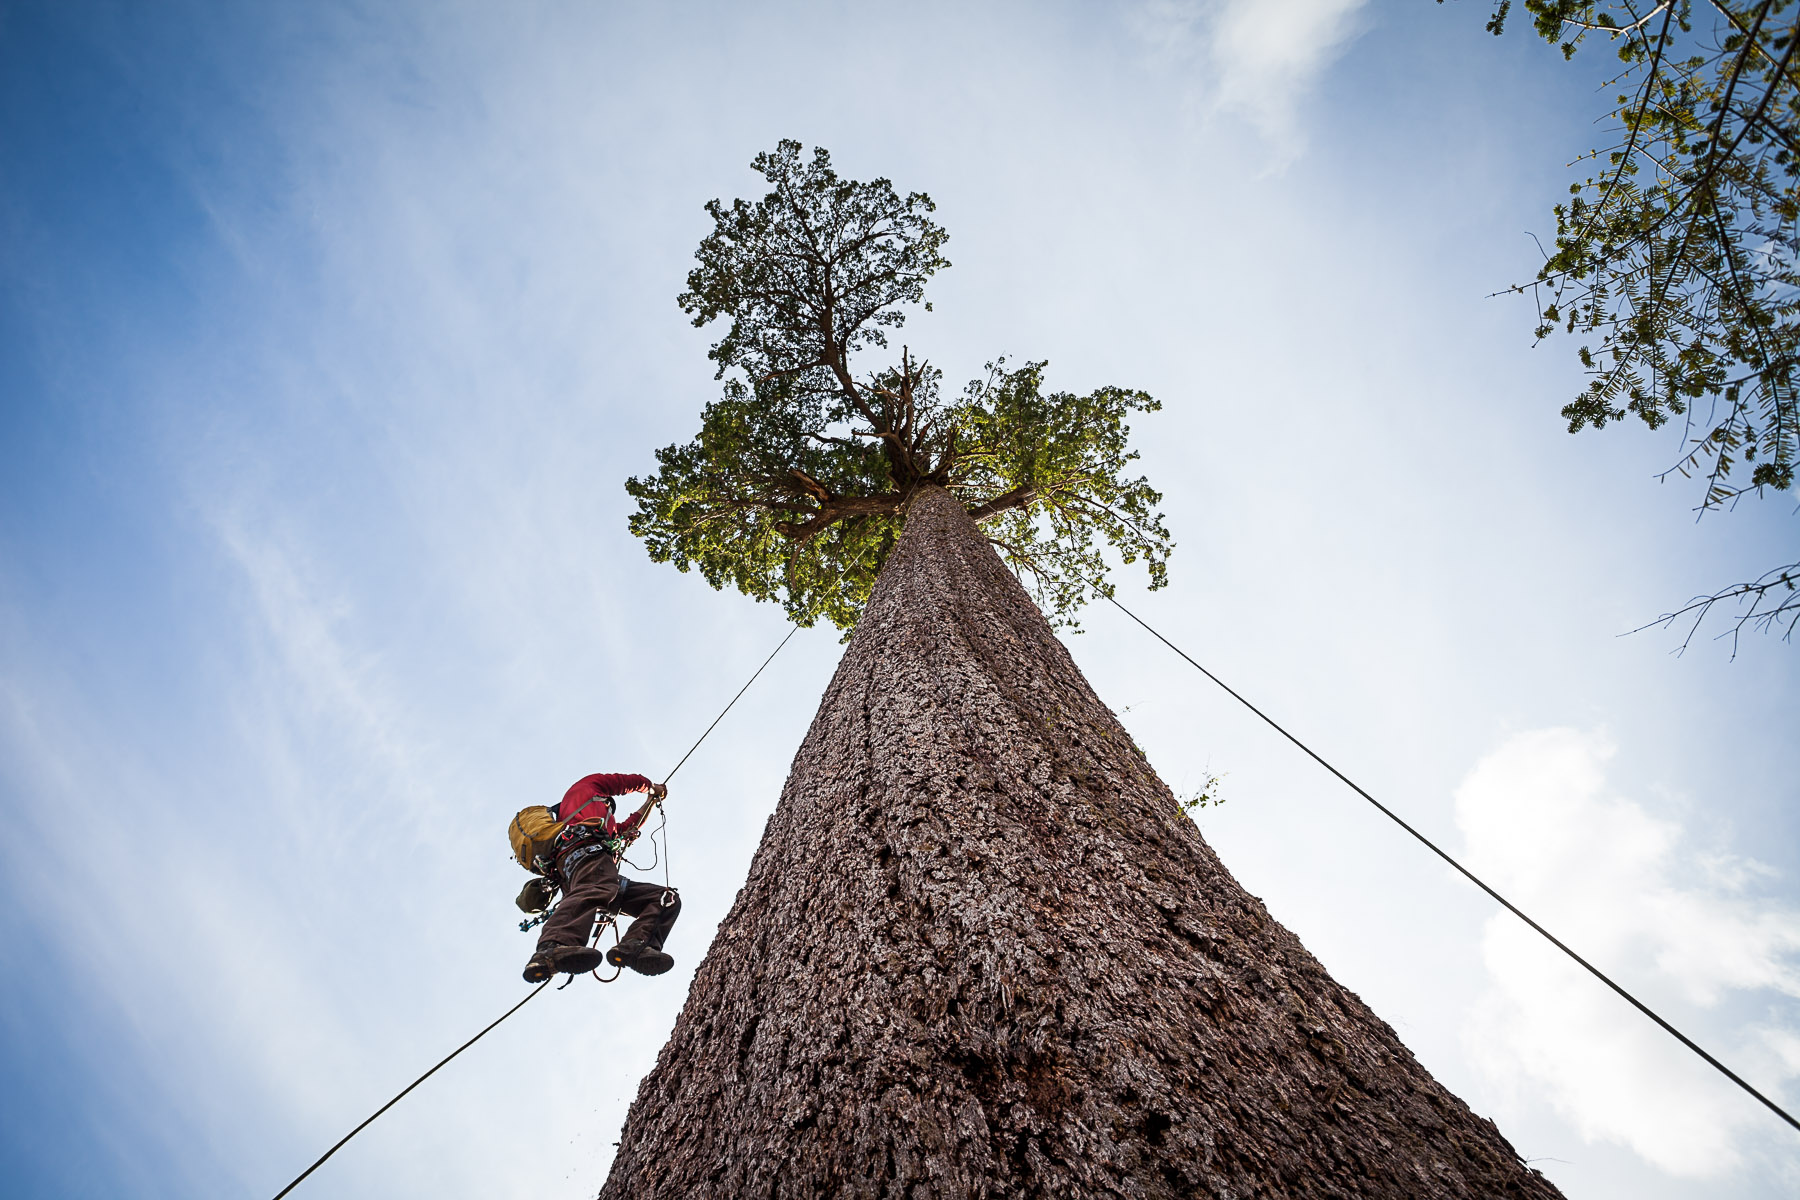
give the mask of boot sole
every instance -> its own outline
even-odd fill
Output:
[[[575,975],[589,972],[600,966],[604,958],[600,951],[591,947],[580,947],[563,951],[556,956],[555,971]]]
[[[628,967],[637,973],[649,976],[659,975],[671,969],[674,964],[673,957],[659,951],[640,950],[633,954],[626,946],[620,945],[608,950],[606,960],[615,967]]]

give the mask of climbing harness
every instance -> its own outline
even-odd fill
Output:
[[[1088,581],[1097,593],[1200,672],[1475,885],[1656,1024],[1798,1131],[1800,1121],[1725,1065],[1526,914],[1462,864],[1344,774],[1314,750],[1114,598],[1108,589]]]

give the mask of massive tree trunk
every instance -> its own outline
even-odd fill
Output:
[[[745,884],[695,979],[686,1007],[632,1107],[602,1200],[756,1197],[1557,1197],[1556,1188],[1524,1166],[1497,1130],[1435,1082],[1380,1019],[1337,983],[1225,870],[960,505],[941,489],[920,489],[901,537],[804,741]]]

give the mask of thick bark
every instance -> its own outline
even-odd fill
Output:
[[[675,1200],[682,1197],[1556,1197],[1558,1191],[1522,1163],[1497,1130],[1434,1082],[1381,1020],[1341,986],[1227,873],[962,508],[942,489],[923,488],[805,741],[741,892],[698,973],[682,1016],[632,1107],[602,1200]]]

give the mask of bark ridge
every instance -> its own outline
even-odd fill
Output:
[[[991,1197],[1558,1197],[1556,1189],[1524,1164],[1497,1130],[1433,1080],[1378,1017],[1347,991],[1229,875],[952,495],[923,487],[804,742],[740,894],[697,974],[684,1010],[632,1107],[601,1200],[822,1196],[972,1200]]]

